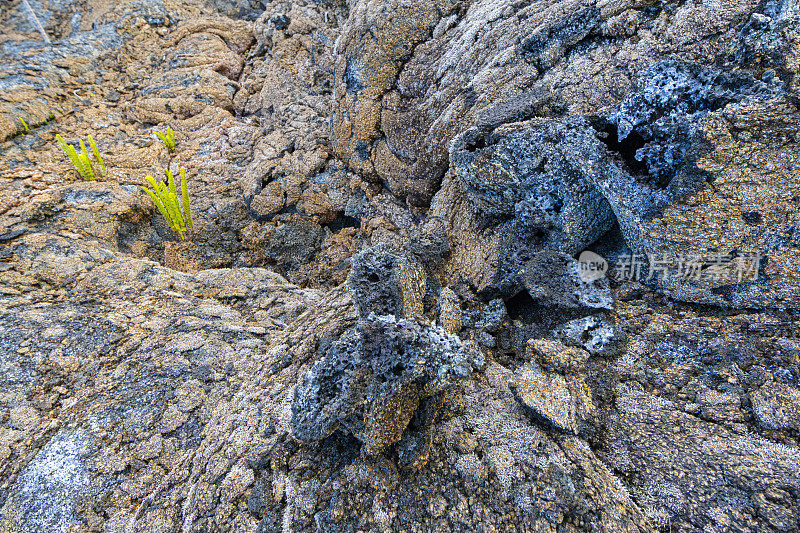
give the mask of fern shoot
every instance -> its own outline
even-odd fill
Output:
[[[186,217],[186,222],[190,231],[193,231],[193,223],[191,215],[186,176],[185,169],[184,167],[180,167],[181,184],[182,202],[183,211]]]
[[[107,171],[105,165],[98,148],[94,140],[90,134],[88,138],[89,143],[95,157],[100,167],[101,171],[101,176],[105,181],[107,178]]]
[[[81,150],[78,154],[83,171],[83,175],[87,176],[89,177],[85,179],[95,180],[95,175],[92,166],[88,151],[87,150],[84,141],[80,138],[79,145]]]
[[[23,127],[25,133],[27,133],[30,131],[30,127],[27,124],[23,118],[19,117],[19,120]]]
[[[194,230],[186,180],[186,175],[184,167],[180,167],[181,187],[181,198],[179,199],[172,170],[165,169],[167,183],[157,181],[150,175],[146,176],[146,181],[150,184],[151,188],[142,187],[157,207],[172,231],[176,233],[183,242],[186,238],[186,233]]]
[[[164,132],[155,132],[155,135],[165,144],[168,149],[169,153],[175,153],[175,143],[174,130],[169,125]]]
[[[95,174],[89,153],[83,140],[79,140],[80,152],[77,151],[74,146],[66,142],[61,135],[57,134],[56,137],[61,148],[72,162],[73,166],[83,180],[96,180],[97,178]],[[107,170],[95,142],[91,136],[89,136],[89,144],[100,168],[100,177],[103,181],[107,179]]]

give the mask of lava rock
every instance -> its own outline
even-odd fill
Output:
[[[580,428],[588,419],[594,409],[591,399],[591,392],[582,378],[575,376],[566,376],[556,373],[548,373],[528,363],[524,365],[514,374],[514,383],[511,388],[517,401],[530,413],[532,417],[546,427],[565,433],[578,434]]]
[[[463,316],[463,325],[467,327],[485,331],[491,333],[497,333],[509,316],[504,302],[500,299],[493,299],[486,305],[480,308],[466,311]]]
[[[612,115],[612,121],[616,126],[616,140],[608,139],[609,143],[621,143],[622,152],[632,173],[640,172],[646,174],[648,182],[658,187],[664,187],[683,170],[684,187],[692,187],[694,183],[703,184],[707,175],[694,164],[704,144],[699,136],[701,125],[699,119],[707,113],[720,109],[730,103],[755,98],[764,100],[776,96],[777,90],[745,74],[731,73],[707,68],[697,64],[673,60],[667,60],[655,64],[639,77],[637,86],[622,102],[618,111]]]
[[[572,254],[589,245],[612,226],[613,217],[610,207],[599,192],[586,180],[584,166],[602,158],[594,131],[582,116],[558,121],[537,120],[503,125],[490,132],[475,128],[462,133],[451,142],[450,158],[459,180],[466,190],[467,199],[480,228],[509,224],[509,237],[515,241],[529,239]]]
[[[580,348],[567,346],[558,341],[542,339],[531,339],[527,345],[527,355],[548,370],[563,373],[567,372],[572,373],[584,371],[586,362],[590,354],[586,351]]]
[[[460,299],[452,289],[446,287],[440,292],[438,300],[439,321],[439,325],[449,333],[457,335],[461,331],[463,320],[463,313],[460,304]]]
[[[613,309],[613,300],[607,278],[602,278],[589,282],[584,281],[579,277],[578,262],[569,255],[549,250],[544,250],[526,264],[523,276],[525,287],[533,300],[541,306],[588,310],[597,309]]]
[[[361,317],[366,319],[372,313],[379,315],[394,315],[400,317],[414,317],[422,314],[426,283],[423,270],[416,263],[404,257],[394,253],[387,246],[379,245],[360,252],[351,260],[352,270],[346,282]]]
[[[80,522],[77,512],[79,503],[90,491],[88,483],[91,475],[85,459],[97,445],[87,433],[80,429],[62,429],[49,440],[37,453],[22,472],[0,511],[0,529],[15,528],[22,525],[29,531],[65,531],[71,526]]]
[[[780,382],[770,381],[750,395],[754,418],[760,428],[766,430],[789,430],[800,431],[800,390]]]
[[[310,369],[296,389],[292,405],[292,424],[294,437],[304,441],[322,440],[340,428],[351,433],[363,442],[368,453],[377,454],[399,440],[423,400],[448,390],[461,380],[470,376],[473,368],[483,366],[482,355],[463,345],[459,339],[436,326],[427,325],[413,319],[397,319],[393,316],[377,316],[373,315],[346,333],[330,347],[320,360]]]
[[[595,314],[566,322],[552,329],[550,333],[553,337],[569,344],[581,346],[593,355],[611,356],[617,354],[622,345],[620,336],[613,324],[604,314]]]

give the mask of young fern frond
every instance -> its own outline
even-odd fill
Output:
[[[188,227],[190,231],[193,231],[193,223],[191,215],[186,176],[185,169],[184,167],[180,167],[182,201],[183,211],[186,217],[186,222]]]
[[[75,149],[72,145],[65,142],[63,138],[58,133],[56,137],[62,149],[72,162],[73,166],[83,179],[87,180],[91,178],[86,175],[82,161]]]
[[[101,176],[105,181],[107,178],[107,171],[105,165],[98,148],[94,140],[90,134],[88,138],[89,143],[95,157],[100,167],[101,171]]]
[[[83,175],[88,176],[88,180],[95,180],[95,175],[91,163],[88,152],[85,145],[84,141],[79,139],[79,144],[81,151],[79,155],[83,170]]]
[[[164,132],[155,132],[155,135],[165,144],[168,149],[168,152],[171,153],[175,152],[175,141],[174,132],[170,125]]]
[[[181,180],[181,200],[179,201],[173,173],[169,169],[165,169],[165,174],[167,178],[167,184],[157,181],[148,175],[146,179],[152,188],[142,187],[154,203],[171,229],[178,235],[181,240],[185,240],[185,233],[193,231],[193,224],[190,209],[190,205],[186,183],[185,169],[181,166],[180,170]]]
[[[97,180],[88,151],[83,140],[79,140],[80,152],[77,151],[74,146],[66,142],[61,135],[57,134],[56,137],[61,148],[69,158],[75,169],[79,174],[83,180]],[[91,136],[89,136],[89,144],[101,170],[100,176],[102,180],[107,180],[107,170],[95,142]]]
[[[28,126],[26,122],[23,118],[19,117],[19,120],[23,127],[25,133],[27,133],[30,131],[30,127]]]
[[[171,226],[169,214],[165,208],[158,193],[159,189],[158,184],[152,177],[148,175],[146,179],[151,186],[152,190],[145,187],[141,187],[148,195],[156,206],[164,218],[168,223]]]
[[[168,168],[166,172],[168,180],[168,193],[167,197],[169,201],[170,207],[174,215],[173,217],[178,228],[179,233],[182,233],[186,231],[186,225],[179,204],[173,173]]]

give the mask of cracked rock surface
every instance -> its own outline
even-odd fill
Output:
[[[44,45],[21,0],[0,4],[0,452],[0,533],[67,532],[574,532],[786,532],[800,529],[800,76],[800,10],[797,1],[505,0],[184,0],[29,0],[52,44]],[[176,237],[140,187],[145,177],[185,167],[195,227],[189,243]],[[108,181],[81,181],[55,140],[58,133],[72,144],[92,134],[110,172]],[[651,258],[714,255],[738,261],[755,255],[751,278],[730,277],[730,264],[691,279]],[[646,258],[636,279],[582,277],[581,252],[613,261],[630,253]],[[174,154],[153,134],[169,126],[176,132]]]

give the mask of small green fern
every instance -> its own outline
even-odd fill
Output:
[[[77,151],[73,145],[66,143],[61,135],[57,134],[56,137],[62,149],[69,158],[82,179],[91,181],[99,179],[104,182],[107,178],[107,170],[94,140],[90,134],[88,138],[89,143],[98,165],[100,169],[100,173],[98,177],[93,168],[90,157],[83,140],[79,140],[80,152]]]
[[[103,160],[96,144],[91,135],[89,135],[88,138],[89,143],[96,160],[98,163],[101,170],[101,175],[103,180],[107,180],[107,171]]]
[[[175,153],[175,138],[173,129],[169,125],[164,132],[155,132],[155,135],[165,144],[168,149],[169,153]]]
[[[30,127],[28,126],[26,122],[23,118],[19,117],[19,120],[23,127],[25,133],[27,133],[30,131]]]
[[[193,231],[193,224],[186,180],[185,168],[180,166],[181,186],[181,197],[179,201],[173,174],[169,169],[165,169],[167,183],[159,182],[149,175],[145,178],[150,185],[152,189],[141,187],[150,197],[172,230],[179,236],[182,241],[186,238],[184,233]]]

